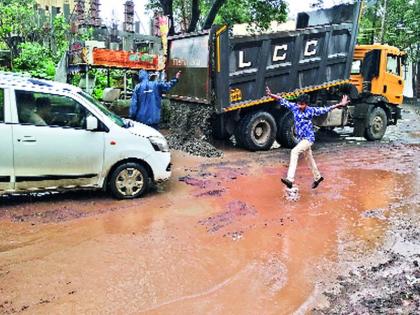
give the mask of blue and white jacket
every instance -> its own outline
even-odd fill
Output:
[[[291,110],[294,116],[295,128],[297,136],[300,141],[305,139],[313,143],[315,142],[314,128],[313,127],[312,118],[316,116],[320,116],[332,110],[332,106],[328,107],[308,107],[303,111],[300,110],[296,103],[290,102],[285,99],[279,99],[278,102],[281,105]]]

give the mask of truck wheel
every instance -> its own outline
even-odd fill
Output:
[[[274,118],[270,113],[262,111],[257,111],[249,114],[242,118],[237,127],[237,134],[239,133],[237,140],[243,146],[248,149],[252,151],[269,150],[274,142],[277,130],[276,124]]]
[[[368,126],[365,131],[365,138],[369,141],[380,140],[384,136],[387,126],[387,116],[385,112],[382,108],[378,107],[375,107],[371,112],[369,115],[368,122]]]
[[[125,163],[117,167],[113,172],[110,177],[109,183],[109,188],[113,196],[118,199],[131,199],[136,198],[142,195],[148,189],[149,181],[149,177],[148,173],[145,168],[141,165],[133,162],[128,162],[130,163]]]
[[[291,112],[287,112],[286,114],[281,117],[278,121],[277,131],[277,135],[276,139],[279,144],[283,147],[288,148],[292,148],[299,142],[296,133],[294,125],[294,120],[293,113]]]

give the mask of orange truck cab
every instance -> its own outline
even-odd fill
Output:
[[[404,81],[402,75],[402,64],[406,54],[397,48],[392,46],[375,44],[376,45],[358,45],[355,49],[351,73],[351,83],[356,86],[359,93],[366,92],[371,94],[384,96],[390,104],[399,105],[403,102],[403,95]]]
[[[364,105],[355,107],[354,117],[355,127],[354,134],[357,136],[364,136],[369,140],[378,140],[382,137],[387,125],[394,125],[401,116],[401,111],[400,106],[403,101],[403,96],[404,80],[402,74],[402,66],[406,54],[397,48],[389,45],[374,44],[372,45],[357,45],[355,48],[351,72],[350,82],[357,91],[354,91],[360,103]]]

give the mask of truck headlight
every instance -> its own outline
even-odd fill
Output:
[[[155,151],[168,152],[169,152],[169,147],[165,138],[161,137],[150,137],[148,138],[152,145],[155,150]]]

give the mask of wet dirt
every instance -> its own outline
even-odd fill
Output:
[[[419,184],[420,140],[412,136],[419,131],[418,117],[410,110],[400,128],[391,128],[382,142],[372,143],[347,137],[341,132],[321,136],[314,149],[314,155],[325,181],[315,190],[311,189],[312,178],[304,160],[300,161],[297,176],[300,200],[287,201],[285,188],[278,179],[286,173],[290,150],[276,149],[265,152],[247,152],[234,148],[223,148],[223,157],[211,159],[191,156],[178,151],[174,153],[174,173],[172,179],[143,198],[130,201],[117,201],[100,192],[85,192],[9,197],[0,199],[0,314],[98,314],[303,314],[308,313],[333,314],[416,313],[419,293]]]

